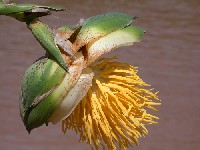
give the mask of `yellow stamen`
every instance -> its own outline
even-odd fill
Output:
[[[136,67],[130,66],[132,65],[111,61],[115,58],[111,58],[109,59],[100,59],[95,65],[91,66],[95,74],[94,76],[93,83],[87,94],[79,104],[76,108],[71,115],[62,122],[62,129],[65,134],[66,130],[70,128],[80,134],[80,140],[85,141],[91,145],[92,149],[101,149],[100,145],[109,149],[116,149],[116,144],[118,143],[120,148],[126,149],[129,145],[130,146],[134,144],[138,145],[138,138],[143,136],[148,133],[146,125],[156,123],[155,119],[159,118],[148,113],[149,109],[156,110],[153,106],[160,105],[160,103],[154,100],[158,100],[157,93],[153,93],[152,89],[144,88],[150,86],[143,81],[137,74]]]

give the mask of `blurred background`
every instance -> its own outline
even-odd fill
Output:
[[[196,0],[158,0],[108,0],[46,0],[15,0],[14,3],[37,3],[43,5],[61,6],[67,8],[67,12],[61,12],[55,13],[51,16],[45,17],[42,20],[53,28],[57,28],[66,24],[76,24],[80,18],[87,18],[99,14],[111,12],[120,12],[139,17],[134,23],[146,30],[146,34],[142,42],[136,43],[133,46],[121,48],[114,51],[106,56],[118,55],[120,61],[128,63],[139,67],[139,74],[144,81],[151,84],[155,91],[160,90],[159,96],[162,101],[162,106],[158,107],[159,111],[157,114],[160,119],[157,125],[148,126],[149,134],[144,138],[139,139],[140,145],[129,148],[129,150],[200,150],[200,101],[199,97],[200,91],[200,68],[199,70],[200,60],[200,21],[199,17],[200,11],[200,1]],[[0,150],[46,150],[76,150],[80,149],[85,150],[91,149],[86,143],[79,143],[79,136],[69,130],[65,136],[61,130],[61,123],[55,126],[51,125],[47,127],[43,126],[32,131],[30,135],[26,131],[19,114],[19,106],[20,82],[25,71],[34,61],[45,53],[27,28],[25,24],[8,17],[0,16],[0,108]]]

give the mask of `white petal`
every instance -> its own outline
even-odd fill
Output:
[[[76,107],[80,101],[81,101],[88,91],[88,90],[92,84],[93,75],[94,75],[91,69],[87,67],[87,68],[84,69],[81,76],[80,77],[78,81],[73,88],[69,91],[67,95],[64,99],[60,105],[54,112],[48,120],[54,124],[58,123],[61,119],[63,119],[67,118]]]

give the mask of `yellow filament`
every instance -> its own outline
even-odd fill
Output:
[[[138,145],[138,138],[143,136],[149,132],[146,128],[146,125],[156,123],[155,119],[159,118],[148,113],[149,109],[157,111],[153,106],[160,105],[158,101],[157,93],[153,93],[152,89],[145,88],[150,86],[143,81],[137,74],[136,67],[130,66],[132,65],[116,62],[112,62],[113,58],[109,59],[100,59],[92,68],[95,74],[92,85],[87,94],[68,118],[64,119],[62,123],[62,129],[65,134],[66,130],[70,128],[80,134],[80,140],[85,141],[90,144],[92,149],[102,149],[101,147],[112,150],[118,147],[124,149],[134,144]]]

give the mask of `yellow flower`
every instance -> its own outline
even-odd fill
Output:
[[[116,149],[116,143],[118,143],[121,148],[125,149],[134,143],[138,146],[138,138],[143,136],[149,132],[146,128],[146,125],[151,124],[155,124],[157,117],[148,113],[150,109],[157,110],[153,107],[160,104],[158,101],[157,93],[152,92],[152,89],[146,88],[150,86],[143,81],[137,74],[137,68],[125,63],[113,62],[113,58],[109,59],[99,59],[95,65],[91,66],[94,73],[94,77],[92,83],[92,85],[86,95],[69,117],[62,121],[62,129],[65,134],[67,129],[71,129],[75,131],[80,134],[80,140],[85,141],[91,145],[91,147],[95,146],[95,149],[99,149],[100,144],[104,142],[109,149]]]

